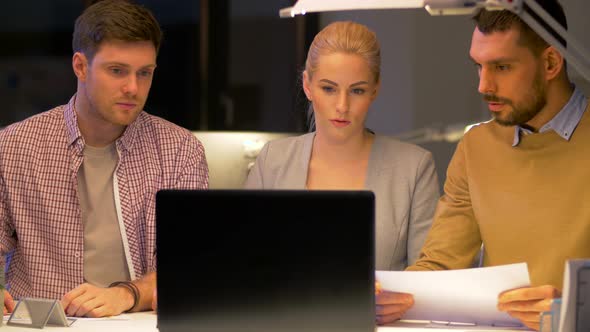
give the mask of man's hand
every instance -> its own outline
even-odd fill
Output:
[[[5,315],[14,311],[15,305],[14,301],[12,297],[8,291],[4,289],[4,309],[3,314]]]
[[[561,296],[561,292],[557,289],[549,285],[536,287],[527,287],[504,292],[499,295],[498,304],[498,310],[507,312],[511,316],[520,320],[528,327],[538,331],[540,327],[540,322],[541,312],[550,311],[552,300]]]
[[[133,305],[133,296],[130,291],[122,287],[102,288],[86,283],[77,287],[63,296],[61,303],[67,316],[84,317],[94,317],[92,318],[118,315],[125,311],[129,310]]]
[[[407,310],[413,306],[414,302],[413,295],[405,293],[390,292],[381,290],[379,283],[376,283],[376,321],[378,325],[386,324],[394,321],[400,319]]]

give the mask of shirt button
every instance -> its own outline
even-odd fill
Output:
[[[75,252],[74,255],[77,259],[78,258],[80,257],[80,253],[79,252]]]

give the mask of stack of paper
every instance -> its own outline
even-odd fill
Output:
[[[523,326],[519,321],[505,313],[497,310],[498,294],[507,290],[530,286],[530,280],[526,263],[508,265],[460,270],[428,271],[376,271],[376,277],[383,290],[413,294],[415,303],[413,307],[405,313],[403,319],[418,320],[427,320],[442,323],[448,322],[492,326]]]

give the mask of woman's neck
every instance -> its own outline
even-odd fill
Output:
[[[320,159],[325,162],[344,163],[348,163],[356,161],[364,157],[368,157],[374,137],[372,133],[365,129],[363,132],[356,136],[350,138],[344,141],[340,141],[332,140],[317,132],[314,139],[311,159]]]

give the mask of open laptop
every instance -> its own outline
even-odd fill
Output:
[[[159,191],[156,199],[157,245],[158,328],[162,332],[204,331],[225,332],[233,331],[316,332],[373,332],[375,328],[374,301],[374,194],[368,191],[190,190],[188,190],[184,191]]]

